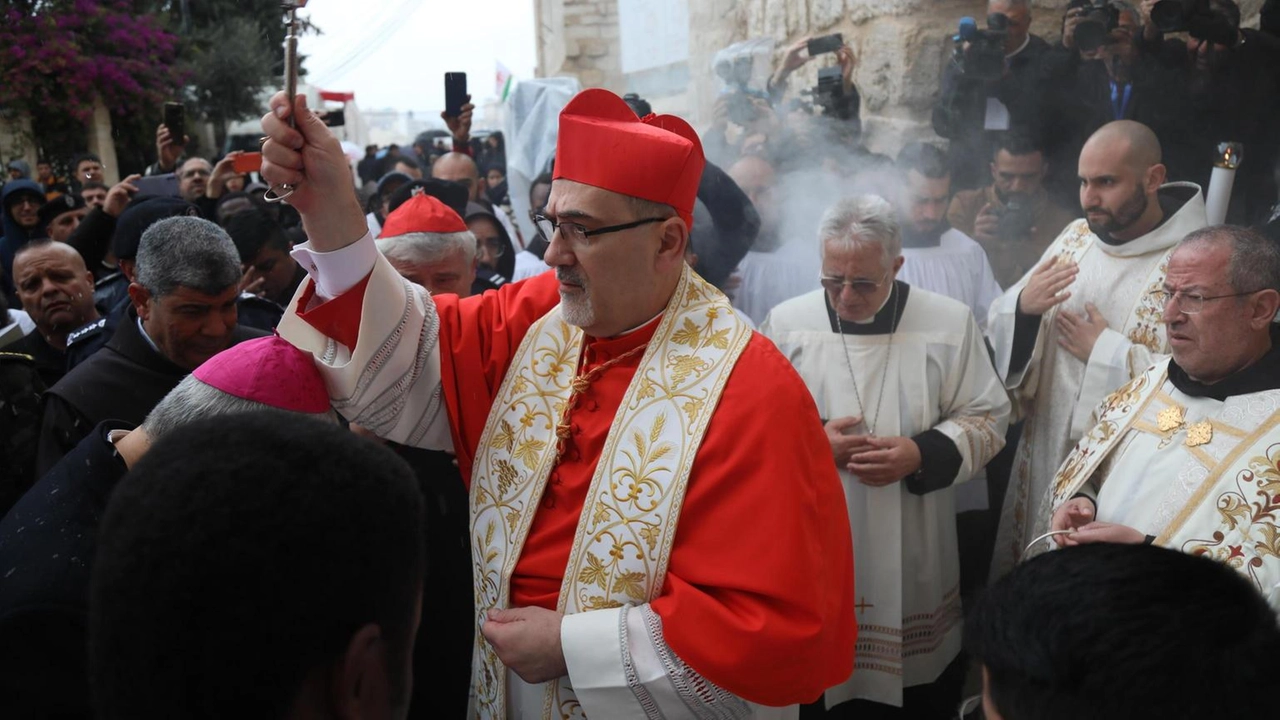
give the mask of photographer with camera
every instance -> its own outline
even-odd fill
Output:
[[[1164,162],[1171,180],[1189,179],[1206,160],[1188,154],[1194,143],[1194,126],[1188,121],[1186,79],[1180,70],[1163,66],[1155,57],[1142,51],[1140,41],[1145,31],[1140,10],[1124,0],[1078,0],[1069,5],[1064,20],[1063,44],[1071,49],[1071,69],[1057,86],[1063,90],[1052,98],[1049,130],[1057,142],[1049,151],[1051,170],[1050,193],[1066,206],[1074,207],[1079,189],[1074,166],[1087,139],[1105,124],[1118,120],[1133,120],[1153,129],[1165,150]]]
[[[954,162],[954,182],[957,189],[977,188],[985,182],[987,147],[995,132],[1014,130],[1038,136],[1043,128],[1044,103],[1051,65],[1048,61],[1050,46],[1045,40],[1029,33],[1031,10],[1027,0],[990,0],[987,6],[987,30],[979,30],[971,18],[962,19],[953,58],[944,71],[939,99],[932,112],[932,125],[938,135],[951,140],[950,153]]]
[[[947,215],[950,225],[982,245],[991,263],[997,281],[1001,287],[1011,287],[1036,264],[1043,253],[1065,226],[1078,216],[1052,200],[1045,188],[1044,181],[1049,168],[1042,145],[1034,139],[1015,133],[1005,133],[997,139],[990,166],[992,183],[983,188],[958,192],[952,200]]]
[[[840,33],[826,36],[802,38],[788,48],[781,63],[768,81],[767,89],[774,105],[781,105],[787,89],[787,81],[794,72],[821,54],[835,53],[837,65],[819,69],[817,87],[800,92],[809,97],[812,109],[824,115],[860,124],[860,96],[853,80],[856,58],[851,47],[844,42]]]
[[[1226,222],[1234,224],[1250,224],[1263,221],[1278,189],[1273,171],[1280,153],[1280,135],[1273,127],[1280,110],[1280,38],[1266,32],[1241,27],[1241,8],[1232,0],[1157,0],[1147,3],[1152,24],[1163,34],[1187,32],[1187,40],[1166,38],[1159,45],[1162,65],[1182,74],[1189,97],[1180,112],[1194,125],[1184,152],[1195,161],[1190,176],[1184,178],[1207,186],[1219,142],[1243,143],[1243,160],[1236,174]]]

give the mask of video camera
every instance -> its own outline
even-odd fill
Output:
[[[1092,52],[1107,44],[1110,32],[1119,26],[1119,10],[1108,0],[1072,0],[1067,6],[1066,11],[1080,10],[1083,19],[1076,25],[1072,36],[1077,49],[1086,52]]]
[[[1208,0],[1162,0],[1154,5],[1151,12],[1151,22],[1164,33],[1188,32],[1192,37],[1212,43],[1228,46],[1232,46],[1236,43],[1238,30],[1225,14],[1213,11]]]
[[[963,75],[978,80],[996,80],[1002,77],[1005,69],[1005,43],[1008,33],[1009,18],[1005,15],[1000,13],[994,13],[987,16],[987,30],[979,30],[975,20],[970,17],[963,17],[959,23],[958,33],[952,37],[955,45],[954,60]],[[965,43],[969,44],[968,50],[964,48]]]
[[[747,88],[752,79],[753,59],[749,54],[720,61],[715,64],[715,71],[730,89],[727,98],[727,110],[729,121],[745,127],[756,119],[756,111],[751,99],[753,94]]]

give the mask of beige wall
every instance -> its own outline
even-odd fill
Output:
[[[539,26],[538,49],[538,75],[542,77],[559,76],[576,76],[584,87],[604,87],[622,94],[625,84],[622,74],[618,42],[619,34],[617,4],[616,0],[535,0],[535,13]]]
[[[930,112],[937,95],[942,70],[952,51],[951,39],[962,16],[974,16],[983,27],[986,3],[972,0],[689,0],[690,30],[689,68],[692,80],[687,94],[679,98],[678,108],[655,102],[655,110],[684,113],[699,129],[708,123],[718,87],[710,62],[715,52],[733,43],[755,37],[772,37],[778,41],[777,60],[785,47],[803,36],[841,32],[856,54],[855,82],[862,96],[862,115],[867,145],[874,151],[895,154],[906,141],[936,139],[930,124]],[[626,84],[618,66],[616,0],[535,0],[539,22],[539,74],[545,76],[565,74],[577,76],[585,86],[603,86],[622,93]],[[1065,0],[1032,0],[1032,32],[1052,42],[1058,39]],[[790,80],[793,91],[814,86],[818,67],[834,62],[830,54],[808,64]],[[1246,26],[1256,27],[1261,0],[1240,0]]]

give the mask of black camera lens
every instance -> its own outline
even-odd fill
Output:
[[[1108,37],[1108,31],[1105,24],[1090,13],[1090,17],[1082,21],[1076,26],[1073,36],[1075,44],[1080,51],[1091,52],[1105,45]]]

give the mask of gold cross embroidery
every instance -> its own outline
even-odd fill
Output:
[[[1188,427],[1186,437],[1184,441],[1186,446],[1194,448],[1211,442],[1213,435],[1213,426],[1210,421],[1204,420]]]
[[[1157,427],[1160,432],[1167,433],[1177,430],[1185,423],[1185,410],[1181,407],[1176,405],[1172,405],[1157,413]]]

